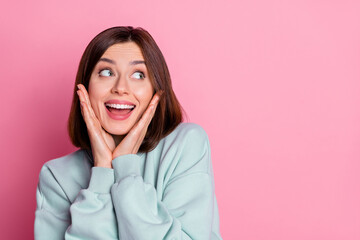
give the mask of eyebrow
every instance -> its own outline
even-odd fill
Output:
[[[131,65],[144,64],[145,64],[146,66],[145,61],[141,60],[133,60],[135,61],[131,61],[130,64]]]
[[[100,58],[99,61],[102,61],[107,62],[112,64],[116,64],[116,62],[110,59],[106,58]]]
[[[132,61],[128,64],[130,65],[145,64],[146,66],[145,61],[141,60],[135,60],[133,61]],[[112,64],[116,64],[117,63],[113,60],[106,58],[100,58],[99,61],[102,61],[107,62]]]

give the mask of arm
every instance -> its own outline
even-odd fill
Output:
[[[112,204],[110,193],[110,187],[114,182],[114,174],[112,169],[93,167],[91,175],[89,187],[80,191],[73,204],[71,204],[62,188],[48,167],[44,166],[41,171],[37,191],[37,207],[35,221],[35,240],[46,239],[117,239],[116,220]]]
[[[70,202],[48,167],[46,165],[42,167],[39,178],[39,181],[36,194],[37,206],[35,214],[35,219],[34,232],[36,240],[47,239],[52,239],[56,240],[64,239],[64,234],[67,228],[70,223],[70,215],[68,210],[70,205]]]
[[[209,142],[205,132],[199,132],[197,128],[196,131],[192,131],[187,134],[186,138],[180,140],[182,145],[177,147],[173,155],[172,163],[176,163],[176,167],[171,170],[171,165],[167,170],[172,172],[164,188],[162,194],[158,194],[153,186],[144,182],[140,172],[138,156],[132,154],[120,156],[113,160],[113,165],[115,173],[115,183],[111,189],[111,192],[118,222],[119,235],[120,239],[198,239],[210,239],[212,229],[214,202],[214,190],[211,166]]]

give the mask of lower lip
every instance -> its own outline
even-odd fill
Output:
[[[133,110],[128,113],[125,115],[123,115],[115,114],[109,111],[108,108],[104,107],[106,108],[106,111],[110,118],[114,119],[115,120],[124,120],[128,118],[131,114],[133,111]]]

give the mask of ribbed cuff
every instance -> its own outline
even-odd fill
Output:
[[[110,189],[111,187],[114,183],[114,170],[110,168],[98,167],[92,167],[91,172],[91,176],[89,185],[88,190],[98,193],[110,193]]]
[[[140,172],[140,158],[138,155],[134,154],[129,154],[125,155],[122,155],[117,157],[113,159],[112,164],[113,168],[115,172],[115,181],[117,182],[123,178],[130,175],[141,175]]]

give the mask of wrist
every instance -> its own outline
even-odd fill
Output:
[[[121,156],[132,154],[130,151],[126,151],[122,150],[124,151],[116,150],[116,148],[112,155],[112,160],[113,160]]]
[[[97,160],[100,159],[95,157],[94,160],[94,167],[101,167],[108,168],[112,168],[112,160],[105,161],[103,160]],[[102,159],[104,159],[103,157]]]
[[[110,164],[100,163],[96,163],[95,161],[94,166],[95,167],[99,167],[108,168],[112,168],[112,165]]]

